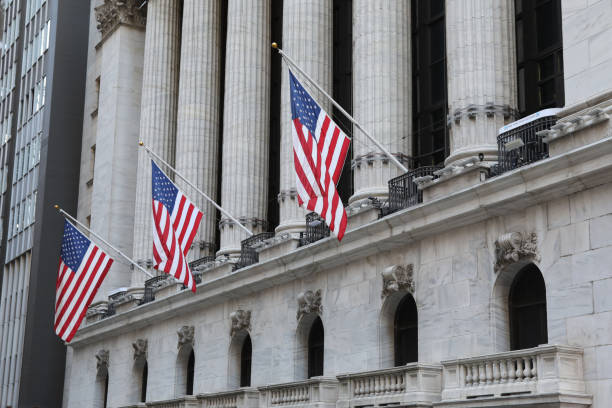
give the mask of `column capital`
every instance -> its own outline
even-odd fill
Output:
[[[142,2],[139,0],[105,0],[104,4],[99,6],[94,9],[97,23],[97,28],[101,33],[104,38],[116,29],[119,25],[124,24],[141,27],[145,27],[146,23],[146,7],[140,7]]]

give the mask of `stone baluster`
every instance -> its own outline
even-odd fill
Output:
[[[522,358],[517,358],[516,361],[516,377],[517,381],[521,381],[523,378],[523,362]]]
[[[535,380],[537,380],[538,375],[537,370],[537,357],[535,356],[533,357],[532,358],[532,362],[531,377]]]
[[[266,227],[268,180],[270,86],[270,0],[228,0],[224,108],[223,132],[222,181],[221,201],[224,208],[243,223],[255,234],[262,232]],[[219,223],[221,234],[221,247],[217,255],[226,254],[233,258],[238,258],[241,242],[248,234],[224,216]]]
[[[220,111],[220,34],[221,0],[184,0],[181,45],[181,54],[177,122],[176,151],[176,169],[213,199],[217,201],[217,187]],[[190,188],[187,188],[188,196],[204,213],[200,228],[194,240],[193,247],[188,256],[189,261],[213,254],[216,228],[216,208]],[[176,181],[182,186],[181,181]]]
[[[531,370],[530,366],[531,358],[529,357],[523,357],[524,365],[524,369],[523,374],[525,381],[529,381],[530,380]]]
[[[486,382],[487,384],[491,384],[493,381],[493,367],[494,362],[488,361],[486,363],[485,361],[486,378]]]
[[[493,382],[494,384],[498,384],[500,381],[500,361],[496,361],[493,361]]]
[[[461,367],[463,372],[464,372],[464,380],[463,385],[466,386],[470,386],[471,384],[472,378],[471,371],[470,367],[466,365],[462,365]]]
[[[179,73],[180,45],[180,5],[178,0],[152,0],[148,2],[145,41],[140,122],[140,139],[165,160],[172,164],[174,163]],[[151,170],[150,159],[143,149],[139,149],[135,206],[133,255],[135,260],[145,267],[150,268],[152,264],[152,245]],[[146,277],[142,272],[136,270],[132,274],[132,286],[141,286]]]
[[[507,360],[503,360],[501,361],[500,362],[500,382],[502,383],[506,383],[508,380]]]
[[[375,138],[408,167],[405,155],[411,155],[412,104],[411,99],[411,88],[410,1],[402,0],[353,0],[353,115]],[[388,193],[388,180],[400,174],[400,170],[382,154],[380,150],[359,131],[355,131],[353,141],[354,193],[350,200],[351,203],[372,197],[386,197]],[[373,158],[373,162],[367,163],[363,161],[366,156]]]
[[[481,385],[485,385],[487,380],[485,364],[484,363],[480,363],[479,366],[479,384]]]
[[[516,373],[514,365],[514,361],[512,359],[508,359],[507,362],[507,367],[509,380],[510,382],[514,382],[516,378]]]
[[[516,111],[516,70],[514,32],[514,0],[502,0],[489,2],[478,0],[446,0],[447,73],[451,155],[445,160],[447,165],[466,157],[477,156],[482,153],[485,160],[497,161],[497,150],[496,139],[498,128],[515,119]]]

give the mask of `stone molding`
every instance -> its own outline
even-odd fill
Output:
[[[508,265],[527,259],[540,261],[540,256],[537,247],[537,234],[534,232],[529,233],[519,232],[512,232],[501,235],[495,242],[495,256],[496,260],[494,268],[495,274]]]
[[[389,157],[385,154],[381,152],[369,152],[364,154],[357,156],[351,161],[351,169],[358,168],[363,164],[372,165],[375,163],[373,162],[382,161],[384,165],[389,163]],[[404,153],[397,152],[392,154],[395,158],[407,167],[410,167],[412,163],[412,158]]]
[[[265,220],[257,218],[237,217],[239,222],[244,225],[249,225],[254,228],[260,226],[265,229],[267,224]],[[228,218],[224,218],[219,221],[218,225],[221,230],[227,226],[232,227],[236,224],[233,220]]]
[[[415,291],[414,272],[413,264],[409,264],[405,266],[395,265],[385,268],[382,273],[383,285],[381,294],[381,298],[384,299],[392,294],[400,291],[404,291],[414,295]]]
[[[177,348],[180,349],[185,345],[189,345],[193,346],[194,342],[194,326],[183,326],[177,331],[178,339]]]
[[[545,143],[549,143],[553,141],[580,131],[587,128],[609,120],[612,112],[612,106],[608,106],[604,108],[598,107],[593,109],[581,115],[566,119],[563,119],[558,122],[549,129],[536,132],[537,136],[543,136],[543,140]]]
[[[95,355],[96,361],[96,366],[98,373],[102,369],[108,369],[109,365],[109,350],[105,349],[102,349],[98,351],[99,352]]]
[[[147,359],[146,358],[148,347],[148,340],[146,339],[137,339],[132,345],[134,350],[134,354],[133,357],[135,361],[143,358]]]
[[[115,30],[119,25],[124,24],[141,27],[145,28],[146,22],[146,10],[143,6],[141,9],[142,0],[105,0],[104,4],[99,6],[94,9],[97,23],[97,28],[101,33],[103,38]]]
[[[297,191],[295,188],[289,188],[291,189],[281,190],[277,196],[277,200],[279,203],[283,202],[287,199],[295,200],[298,196]]]
[[[307,314],[312,313],[322,314],[323,310],[322,301],[322,292],[320,288],[314,292],[310,290],[301,293],[297,296],[298,308],[296,317],[298,321],[302,318],[301,317]]]
[[[454,124],[459,124],[462,118],[476,119],[478,115],[489,117],[493,117],[496,115],[501,115],[506,119],[515,119],[519,117],[517,110],[508,105],[499,105],[489,102],[483,105],[470,104],[463,108],[458,108],[454,110],[452,114],[449,113],[447,122],[450,127]]]
[[[231,325],[230,336],[232,337],[238,332],[242,330],[251,331],[251,311],[249,310],[245,311],[241,309],[238,310],[230,314],[231,321]]]

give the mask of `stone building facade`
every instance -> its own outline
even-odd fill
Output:
[[[187,0],[92,1],[78,217],[150,269],[149,160],[137,146],[139,138],[188,176],[258,235],[254,245],[241,230],[201,201],[206,217],[190,255],[199,282],[196,295],[163,276],[149,281],[125,264],[115,263],[77,335],[68,347],[64,399],[65,407],[352,407],[393,405],[428,407],[609,407],[612,403],[612,273],[608,266],[612,257],[612,76],[612,54],[606,46],[612,27],[612,2],[496,1]],[[323,229],[297,207],[291,172],[286,68],[268,46],[274,39],[411,170],[404,176],[328,104],[321,102],[353,138],[352,158],[339,185],[350,217],[343,242],[317,235]],[[195,200],[195,193],[179,183]]]

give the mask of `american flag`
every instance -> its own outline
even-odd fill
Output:
[[[299,205],[317,213],[324,219],[332,232],[341,240],[344,234],[347,223],[347,218],[345,210],[336,188],[348,151],[350,140],[312,98],[295,77],[289,70],[290,79],[291,105],[293,128],[294,165],[296,172],[296,180]]]
[[[111,258],[66,220],[60,256],[59,271],[56,286],[56,297],[54,329],[57,335],[66,342],[70,342],[78,329],[85,315],[87,310],[113,262]]]
[[[198,229],[203,214],[170,180],[152,160],[152,192],[153,224],[153,255],[156,263],[154,267],[159,270],[172,275],[195,293],[196,285],[185,257],[189,250]]]

